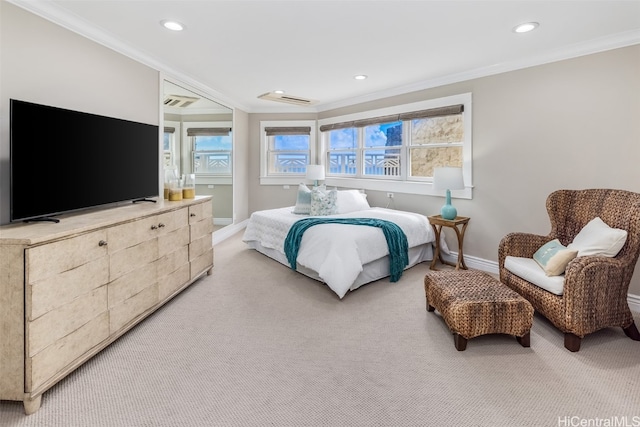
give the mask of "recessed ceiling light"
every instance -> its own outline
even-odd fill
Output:
[[[161,25],[166,28],[173,31],[182,31],[185,27],[184,25],[178,22],[169,20],[163,20],[162,22],[161,20]]]
[[[286,92],[283,90],[274,90],[273,92],[277,94],[283,94]]]
[[[517,33],[524,33],[529,32],[535,29],[539,26],[539,23],[535,22],[526,22],[528,23],[524,23],[520,24],[513,28],[513,31]]]
[[[356,75],[355,74],[354,79],[359,80],[363,80],[367,78],[369,76],[365,75]]]

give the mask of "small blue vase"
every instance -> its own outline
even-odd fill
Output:
[[[450,190],[446,190],[446,201],[445,205],[441,208],[441,215],[443,219],[450,220],[454,220],[457,216],[457,211],[455,207],[451,204],[451,194]]]

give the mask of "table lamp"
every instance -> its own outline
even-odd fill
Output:
[[[446,203],[441,209],[441,215],[443,219],[454,220],[457,215],[457,210],[451,203],[451,190],[460,190],[465,188],[463,178],[462,169],[454,167],[440,167],[434,169],[433,184],[435,190],[446,190]]]
[[[318,187],[318,180],[325,180],[325,171],[323,165],[307,165],[306,170],[306,180],[314,180],[314,186]]]

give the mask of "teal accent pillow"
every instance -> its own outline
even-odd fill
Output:
[[[547,276],[557,276],[563,274],[569,262],[577,256],[578,251],[570,249],[562,245],[558,239],[554,239],[541,247],[534,253],[533,258],[543,269]]]
[[[328,190],[318,187],[314,187],[311,193],[311,203],[310,216],[325,216],[335,214],[337,213],[337,208],[336,204],[337,200],[337,190],[335,189],[327,191]]]
[[[293,212],[295,214],[301,214],[308,215],[311,210],[311,191],[304,183],[300,183],[298,188],[297,195],[296,203]]]

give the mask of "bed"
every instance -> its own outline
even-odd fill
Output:
[[[363,285],[389,276],[389,249],[383,232],[380,228],[367,226],[346,224],[320,224],[309,228],[304,233],[298,250],[296,271],[316,280],[323,282],[341,299],[349,292]],[[254,212],[251,216],[243,236],[243,241],[251,248],[291,268],[285,253],[284,243],[290,229],[295,222],[310,215],[294,214],[295,206]],[[424,261],[431,260],[433,256],[432,244],[435,237],[433,230],[425,216],[414,213],[384,208],[375,207],[326,216],[326,218],[374,218],[392,222],[400,227],[406,236],[408,247],[408,268]],[[446,251],[446,245],[441,247]]]

